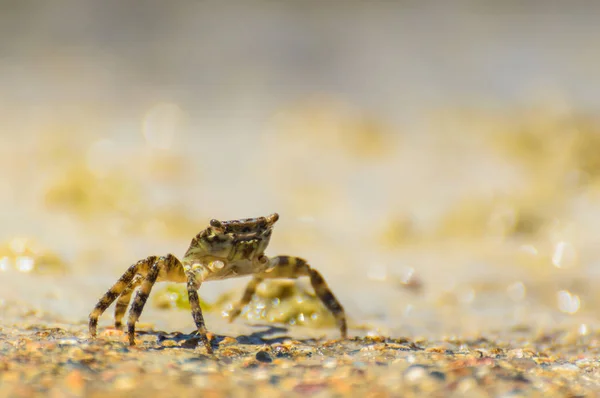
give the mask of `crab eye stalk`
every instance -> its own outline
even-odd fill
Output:
[[[224,229],[222,222],[218,220],[214,219],[213,218],[210,222],[210,226],[217,229],[222,230]]]

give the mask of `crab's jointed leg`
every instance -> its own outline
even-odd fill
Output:
[[[257,287],[263,280],[263,278],[257,277],[253,277],[251,281],[249,282],[243,295],[240,301],[229,313],[229,322],[233,322],[237,318],[241,312],[244,306],[246,306],[251,300],[255,293]]]
[[[127,324],[128,338],[130,345],[135,345],[135,324],[139,318],[144,307],[151,290],[157,279],[160,271],[160,267],[158,262],[155,262],[144,279],[139,290],[138,290],[130,310]]]
[[[195,273],[188,267],[183,266],[186,269],[188,297],[191,308],[192,316],[194,320],[198,335],[205,347],[208,353],[212,354],[213,352],[211,344],[207,336],[207,331],[201,308],[197,291],[202,283],[197,281]]]
[[[149,267],[156,261],[156,256],[151,256],[130,266],[114,285],[106,292],[93,309],[89,316],[89,330],[92,337],[96,337],[97,325],[99,316],[110,306],[115,299],[121,295],[123,291],[127,289],[133,279],[137,275],[145,275],[148,271]]]
[[[256,288],[256,285],[263,279],[288,278],[295,279],[302,276],[309,276],[311,284],[316,294],[326,307],[334,316],[343,338],[347,338],[347,323],[345,313],[343,308],[330,289],[321,274],[313,268],[302,258],[290,256],[278,256],[270,259],[271,265],[266,272],[259,274],[250,282],[242,299],[242,300],[235,309],[241,308],[249,302]],[[247,295],[251,296],[248,299]]]
[[[130,302],[133,293],[136,288],[141,284],[143,280],[142,276],[138,274],[134,278],[124,291],[123,291],[117,300],[115,308],[114,316],[115,324],[115,328],[120,330],[122,327],[122,320],[126,312]]]

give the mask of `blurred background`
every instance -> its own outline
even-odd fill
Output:
[[[82,323],[98,299],[131,263],[152,254],[182,256],[193,236],[213,218],[232,219],[280,213],[268,254],[301,255],[322,272],[349,314],[353,334],[380,333],[396,336],[445,336],[565,327],[576,335],[589,334],[598,324],[600,268],[600,130],[598,84],[600,80],[600,6],[593,2],[519,1],[450,2],[374,1],[334,2],[253,1],[249,2],[75,1],[36,3],[4,0],[0,2],[0,301],[3,313]],[[156,301],[141,319],[168,330],[194,329],[189,312],[178,308],[175,287],[163,302]],[[247,279],[204,284],[200,292],[208,304],[239,297]],[[293,306],[290,324],[320,317]],[[247,319],[271,320],[258,304],[258,312],[247,308]],[[166,291],[157,285],[154,292],[158,297]],[[219,319],[221,307],[211,312]],[[111,324],[107,313],[101,323]]]

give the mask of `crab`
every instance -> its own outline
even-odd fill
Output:
[[[242,219],[226,221],[211,220],[208,227],[196,235],[181,260],[170,254],[163,256],[150,256],[131,265],[112,287],[103,295],[89,315],[89,330],[92,337],[96,337],[98,319],[113,302],[117,300],[114,314],[115,328],[122,329],[122,321],[134,291],[139,287],[130,309],[127,324],[127,332],[130,345],[135,345],[135,325],[142,312],[154,284],[161,281],[169,282],[186,283],[192,316],[200,339],[209,354],[213,353],[199,302],[198,290],[203,282],[252,275],[252,279],[247,286],[240,301],[228,315],[231,323],[251,300],[255,293],[257,287],[264,279],[309,277],[316,294],[325,306],[334,316],[343,338],[347,338],[347,324],[344,309],[331,291],[321,274],[300,257],[290,256],[269,257],[263,253],[269,244],[273,226],[280,217],[276,212],[265,217]]]

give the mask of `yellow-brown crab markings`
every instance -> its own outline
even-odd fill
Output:
[[[231,322],[239,315],[243,307],[250,302],[259,283],[264,279],[309,277],[316,294],[335,317],[343,338],[347,338],[347,324],[344,309],[335,297],[319,272],[313,268],[302,258],[290,256],[278,256],[270,258],[263,254],[270,240],[273,226],[279,218],[277,212],[268,216],[227,221],[211,220],[209,226],[195,236],[181,261],[171,254],[161,257],[151,256],[132,265],[128,269],[97,303],[89,317],[90,334],[95,337],[99,317],[116,299],[115,314],[115,327],[121,329],[122,321],[134,291],[138,290],[130,309],[128,320],[128,338],[131,345],[135,345],[135,325],[142,311],[153,286],[158,281],[186,283],[191,310],[198,334],[208,352],[212,354],[212,347],[208,338],[197,292],[202,282],[249,275],[253,277],[246,288],[241,300],[229,315]]]

